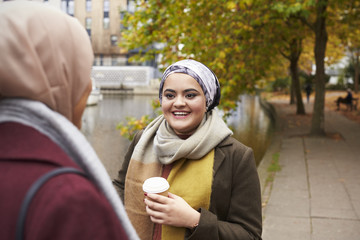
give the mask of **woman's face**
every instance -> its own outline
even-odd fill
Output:
[[[195,79],[187,74],[178,73],[170,74],[165,81],[162,93],[162,110],[165,118],[177,135],[190,135],[195,132],[202,120],[206,111],[206,99],[201,87]]]

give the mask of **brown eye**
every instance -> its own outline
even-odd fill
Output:
[[[173,99],[175,96],[174,95],[170,93],[166,93],[165,96],[167,99]]]
[[[197,94],[195,93],[188,93],[190,94],[186,94],[186,98],[191,99],[197,96]]]

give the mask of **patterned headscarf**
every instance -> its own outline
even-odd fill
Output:
[[[58,9],[46,5],[42,3],[27,1],[7,1],[0,4],[0,47],[1,51],[0,62],[0,100],[4,98],[21,98],[39,101],[45,104],[50,108],[72,121],[74,109],[79,100],[91,82],[90,76],[93,59],[93,53],[90,40],[86,31],[79,21]]]
[[[171,65],[164,71],[162,79],[160,85],[159,94],[160,104],[162,101],[162,92],[165,81],[170,74],[175,73],[183,73],[188,75],[194,78],[198,82],[202,89],[204,93],[206,99],[206,103],[207,111],[209,111],[215,107],[219,104],[221,94],[220,91],[220,85],[218,80],[216,76],[208,67],[201,63],[197,61],[189,59],[185,59],[187,60],[182,60],[175,63]]]

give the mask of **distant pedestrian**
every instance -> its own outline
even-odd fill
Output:
[[[0,239],[77,240],[114,239],[138,239],[135,231],[132,227],[107,173],[93,149],[79,130],[81,126],[81,120],[91,88],[90,76],[93,59],[93,54],[89,38],[83,26],[74,18],[55,8],[40,3],[28,1],[7,1],[0,4],[0,179]],[[39,181],[50,173],[57,173],[42,185]],[[39,183],[40,187],[31,198],[31,190]]]
[[[309,103],[309,99],[312,91],[312,88],[311,83],[307,83],[305,86],[306,97],[307,99],[307,103]]]

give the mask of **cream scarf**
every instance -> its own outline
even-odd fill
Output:
[[[148,126],[144,131],[132,154],[126,177],[125,186],[125,207],[130,219],[138,234],[142,240],[152,239],[153,225],[145,211],[145,206],[143,202],[144,197],[142,189],[142,185],[145,179],[156,176],[161,176],[162,172],[162,166],[173,163],[178,167],[177,171],[184,172],[185,166],[189,167],[190,160],[201,160],[210,153],[222,141],[233,132],[228,128],[215,109],[205,114],[203,120],[195,133],[185,140],[179,138],[169,126],[166,121],[163,115],[159,116],[152,122]],[[210,200],[211,188],[211,184],[205,187],[206,186],[196,185],[197,188],[208,188],[209,198]],[[178,180],[180,183],[180,178],[173,178],[170,185],[178,185]],[[191,206],[196,205],[192,202],[202,201],[198,199],[193,199],[188,202]],[[212,173],[213,155],[212,156],[210,167]],[[173,173],[173,168],[169,176],[169,181]],[[185,162],[180,165],[178,160]],[[212,179],[212,174],[209,182],[211,183]],[[189,177],[195,180],[194,176]]]

